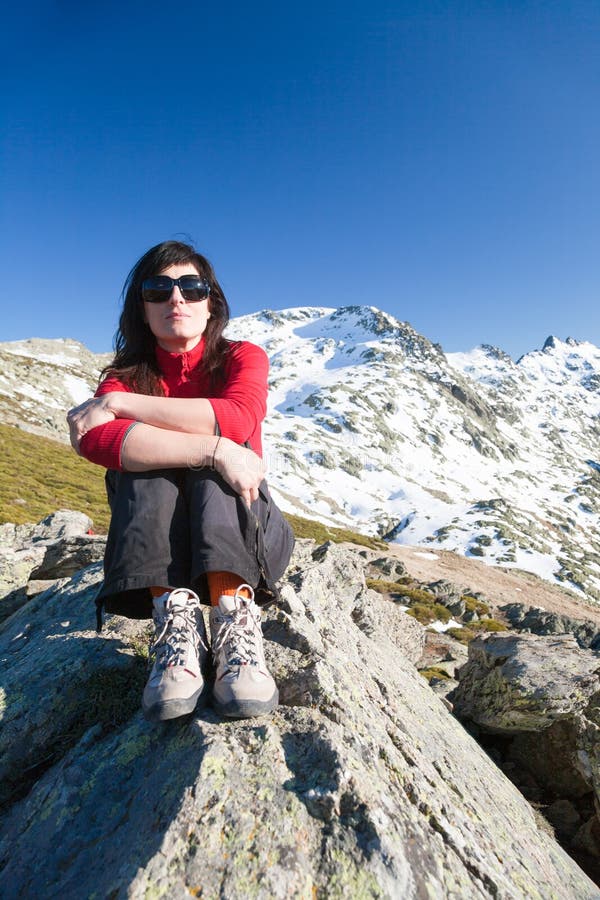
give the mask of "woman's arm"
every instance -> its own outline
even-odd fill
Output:
[[[139,422],[172,431],[178,431],[196,434],[214,435],[216,420],[210,400],[203,398],[181,398],[157,396],[120,392],[112,392],[95,399],[105,400],[105,406],[117,418],[133,419]]]
[[[172,431],[178,431],[196,434],[214,435],[216,418],[209,400],[202,398],[176,398],[136,394],[128,392],[112,391],[89,399],[69,411],[67,418],[69,425],[72,445],[78,452],[81,439],[89,430],[115,419],[128,419]]]
[[[118,380],[108,379],[100,386],[95,396],[70,411],[68,415],[72,444],[79,453],[79,443],[86,432],[113,419],[127,419],[169,430],[195,434],[215,435],[217,422],[220,432],[238,443],[244,443],[254,432],[266,414],[267,384],[269,361],[264,350],[248,342],[240,342],[233,351],[229,363],[226,385],[217,397],[206,398],[145,395],[123,390],[123,386]]]
[[[166,430],[169,434],[180,432],[195,435],[214,435],[216,431],[240,445],[250,440],[260,449],[260,425],[266,413],[268,358],[264,350],[248,342],[234,344],[228,364],[226,384],[217,397],[169,397],[135,394],[116,378],[110,377],[100,384],[95,396],[69,411],[68,418],[71,442],[76,452],[94,463],[113,469],[120,469],[122,465],[121,452],[123,440],[135,423],[142,423]],[[187,389],[195,389],[191,382]]]
[[[130,429],[121,451],[122,466],[126,471],[141,472],[162,468],[213,467],[233,489],[249,504],[258,497],[258,488],[265,474],[265,467],[262,460],[251,450],[241,446],[226,438],[213,435],[196,435],[168,430],[140,423]]]

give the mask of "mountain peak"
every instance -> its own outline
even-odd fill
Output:
[[[512,365],[513,363],[512,357],[507,353],[501,349],[493,345],[487,344],[480,344],[480,348],[488,358]]]
[[[584,342],[576,340],[576,339],[570,336],[564,341],[551,334],[545,341],[542,348],[542,351],[559,349],[563,346],[567,346],[572,348],[581,346]]]

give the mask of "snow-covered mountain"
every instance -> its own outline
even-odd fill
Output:
[[[305,308],[241,317],[231,324],[230,334],[260,343],[270,355],[272,380],[271,411],[266,428],[272,480],[285,508],[338,524],[349,524],[398,542],[450,549],[504,565],[516,566],[562,582],[600,600],[600,419],[600,350],[590,344],[549,339],[542,350],[529,353],[516,363],[500,350],[485,345],[469,353],[446,354],[407,325],[374,308],[348,307],[341,309]]]
[[[372,307],[346,307],[341,309],[299,308],[276,312],[265,311],[233,320],[227,335],[261,344],[271,357],[271,397],[264,442],[270,467],[269,479],[284,510],[384,536],[388,540],[454,550],[489,562],[533,571],[600,602],[600,349],[588,343],[548,338],[542,350],[529,353],[516,362],[500,350],[486,345],[467,353],[446,354],[406,324]],[[50,359],[78,347],[78,362],[93,356],[73,342],[44,342],[45,350],[34,341],[0,345],[0,360],[21,358],[17,384],[5,367],[0,389],[11,397],[12,411],[26,428],[37,417],[52,419],[40,399],[41,381],[54,383],[51,399],[65,408],[80,400],[79,388],[93,384],[103,358],[88,369]],[[4,418],[4,397],[0,397],[0,414]]]

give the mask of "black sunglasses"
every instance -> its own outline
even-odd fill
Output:
[[[162,275],[152,277],[143,281],[141,291],[143,300],[150,303],[159,303],[167,301],[171,295],[175,286],[178,286],[183,297],[188,302],[198,302],[208,298],[210,291],[210,285],[199,276],[190,274],[181,276],[176,279]]]

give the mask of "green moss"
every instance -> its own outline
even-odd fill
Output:
[[[152,625],[148,625],[145,635],[142,635],[133,637],[130,641],[130,645],[132,648],[136,657],[146,662],[148,661],[149,655],[149,647],[153,638],[154,630]]]
[[[445,633],[464,644],[468,644],[470,641],[484,633],[500,632],[509,630],[506,624],[492,618],[487,618],[475,623],[470,623],[468,627],[457,627],[449,628]]]
[[[508,629],[507,625],[499,621],[492,618],[484,619],[477,623],[477,629],[482,630],[486,632],[496,632],[507,631]]]
[[[425,678],[429,683],[434,679],[449,680],[451,676],[444,669],[434,666],[432,666],[419,670],[419,674]]]
[[[442,606],[436,602],[435,594],[421,588],[412,587],[399,583],[398,584],[396,593],[412,603],[419,603],[440,606]]]
[[[445,633],[463,644],[468,644],[471,640],[477,636],[477,633],[472,629],[465,627],[450,627]]]
[[[227,776],[227,769],[225,761],[215,756],[206,755],[202,761],[200,769],[203,780],[211,780],[213,785],[217,788],[221,788],[225,783]]]
[[[364,867],[357,864],[349,853],[333,849],[330,853],[332,865],[332,870],[327,882],[326,891],[317,890],[317,897],[327,897],[327,900],[346,900],[350,898],[354,900],[370,900],[370,898],[384,898],[387,894],[381,887],[373,873]]]
[[[371,578],[366,578],[366,583],[367,587],[381,594],[403,594],[406,588],[406,584],[402,582]]]
[[[123,767],[128,766],[132,761],[145,753],[150,744],[150,738],[148,734],[141,734],[125,743],[121,744],[115,757],[116,763]]]
[[[450,610],[438,603],[426,603],[418,602],[413,604],[407,612],[407,614],[412,616],[424,626],[438,620],[442,622],[448,622],[451,616]]]
[[[295,515],[286,513],[285,517],[291,525],[294,535],[298,538],[310,538],[321,544],[327,541],[340,542],[350,542],[373,549],[387,549],[388,545],[380,539],[352,531],[348,529],[327,526],[322,523]]]
[[[159,886],[152,881],[148,881],[144,893],[144,900],[158,900],[166,894],[169,888],[163,885]]]
[[[422,624],[426,625],[435,621],[448,622],[451,617],[451,611],[437,601],[435,595],[429,591],[400,582],[396,582],[367,578],[366,585],[379,593],[389,594],[396,599],[402,600],[411,607],[406,612],[415,618]]]
[[[489,606],[484,602],[470,595],[464,595],[460,598],[464,601],[466,610],[471,612],[475,612],[480,616],[488,616],[490,612]]]

